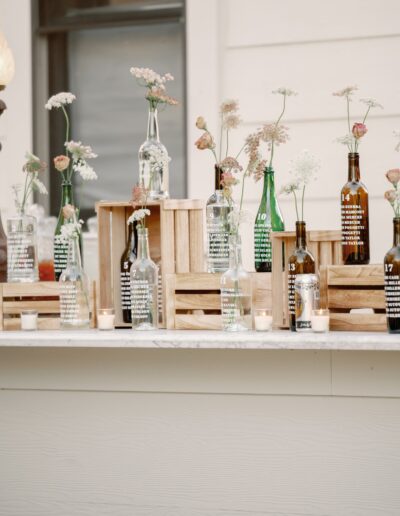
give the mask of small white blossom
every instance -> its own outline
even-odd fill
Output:
[[[92,148],[88,146],[83,145],[81,141],[76,142],[71,140],[71,141],[65,143],[66,149],[71,153],[73,161],[76,162],[80,160],[84,160],[98,157],[97,154],[93,153]]]
[[[150,215],[150,210],[146,208],[140,208],[142,209],[135,210],[128,219],[127,222],[128,225],[141,220]]]
[[[282,187],[279,193],[288,195],[300,189],[300,185],[298,181],[294,180],[291,181]]]
[[[96,180],[98,177],[96,173],[93,168],[86,163],[86,161],[82,161],[73,165],[73,170],[78,173],[79,173],[83,180]]]
[[[290,168],[289,172],[294,176],[295,182],[302,186],[308,185],[311,180],[316,179],[317,174],[320,168],[320,163],[318,159],[307,150],[305,149],[300,152],[298,156],[292,160],[290,164]]]
[[[279,94],[285,96],[295,96],[299,94],[295,91],[291,89],[283,87],[281,87],[276,90],[272,91],[273,94]]]
[[[336,142],[340,144],[347,145],[347,146],[352,145],[355,140],[354,136],[351,134],[347,134],[347,135],[340,137],[336,138],[335,141]]]
[[[398,142],[395,148],[395,149],[398,153],[400,150],[400,130],[394,130],[393,133],[394,137],[398,140]]]
[[[353,86],[348,86],[342,89],[333,93],[334,96],[343,97],[345,97],[349,99],[350,101],[350,97],[354,94],[354,92],[358,90],[358,86],[356,85],[351,85]]]
[[[68,222],[63,224],[60,229],[60,234],[56,236],[56,242],[64,244],[68,244],[68,243],[72,238],[76,238],[80,236],[83,220],[78,221]]]
[[[167,73],[163,76],[162,76],[149,68],[142,68],[132,67],[129,72],[138,80],[143,82],[145,86],[150,87],[155,87],[165,89],[165,82],[174,80],[174,77],[169,73]]]
[[[372,98],[362,98],[361,97],[360,102],[366,105],[370,108],[378,108],[383,109],[383,106],[374,99]]]
[[[48,192],[45,185],[43,184],[41,180],[40,181],[37,177],[33,179],[33,183],[35,187],[40,194],[47,195],[48,193]]]
[[[50,97],[45,106],[46,109],[50,110],[53,108],[59,108],[64,105],[69,104],[71,104],[76,98],[76,96],[69,92],[61,92],[57,94]]]

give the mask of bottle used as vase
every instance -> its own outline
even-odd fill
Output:
[[[120,282],[121,298],[122,318],[124,323],[132,323],[131,312],[131,299],[130,276],[131,267],[137,257],[137,236],[136,221],[128,225],[128,240],[120,261]]]
[[[263,191],[260,205],[257,214],[254,226],[254,248],[255,270],[258,272],[272,272],[272,252],[271,231],[285,231],[284,223],[275,191],[274,172],[273,167],[266,167],[264,173],[264,180]]]
[[[389,333],[400,333],[400,217],[393,218],[393,234],[394,232],[393,247],[386,253],[384,260],[385,300],[386,298],[386,312],[387,326]]]
[[[296,239],[295,248],[288,260],[288,300],[289,322],[290,331],[296,331],[296,316],[295,293],[295,279],[298,274],[315,274],[315,261],[313,255],[307,250],[306,229],[306,223],[303,221],[296,221]]]
[[[35,282],[39,280],[37,240],[37,225],[36,218],[26,214],[23,210],[16,216],[12,217],[7,220],[7,231],[8,235],[7,244],[7,282]]]
[[[368,198],[368,192],[365,186],[360,180],[359,153],[349,153],[348,158],[348,181],[342,189],[341,194],[342,257],[344,265],[353,265],[368,264],[370,260],[369,227]]]
[[[138,155],[139,161],[139,182],[148,192],[148,198],[152,200],[157,200],[164,199],[169,197],[169,161],[168,152],[164,145],[160,142],[158,123],[158,115],[157,108],[150,104],[149,108],[147,132],[147,137],[145,142],[140,146]]]
[[[0,215],[0,283],[7,282],[7,237],[5,233],[2,221],[1,214]]]

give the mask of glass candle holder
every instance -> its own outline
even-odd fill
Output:
[[[311,323],[312,331],[318,333],[324,333],[329,331],[329,309],[316,309],[312,310]]]
[[[255,309],[254,314],[254,323],[256,331],[272,331],[272,311],[269,309]]]
[[[26,331],[32,331],[37,330],[37,326],[38,312],[35,310],[22,310],[21,313],[20,317],[21,321],[21,330]]]
[[[115,312],[113,308],[102,308],[97,310],[97,325],[99,330],[112,330],[114,329],[115,317]]]

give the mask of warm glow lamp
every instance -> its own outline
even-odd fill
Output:
[[[7,42],[3,34],[0,31],[0,90],[4,89],[9,83],[12,79],[14,75],[15,69],[14,59],[11,50],[8,46]]]

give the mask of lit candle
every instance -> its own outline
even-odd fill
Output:
[[[311,321],[312,331],[320,333],[329,331],[329,310],[325,309],[312,310]]]
[[[22,309],[20,319],[21,317],[21,330],[26,331],[30,331],[37,330],[37,324],[38,312],[35,310],[23,310]]]
[[[115,314],[114,309],[110,308],[102,308],[97,311],[97,325],[99,330],[114,330]]]
[[[272,327],[272,315],[271,310],[267,309],[257,309],[256,308],[254,317],[255,329],[257,331],[271,331]]]

